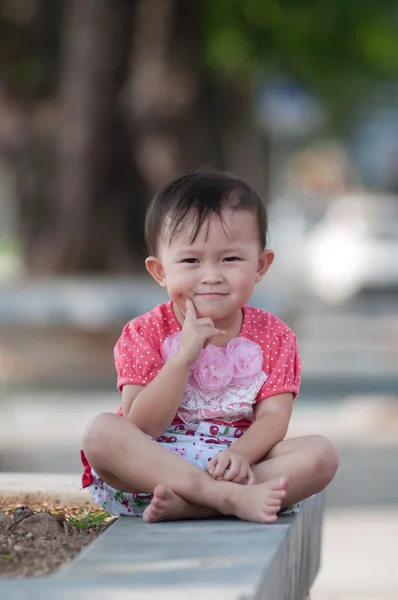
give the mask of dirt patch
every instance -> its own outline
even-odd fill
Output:
[[[88,504],[84,506],[76,505],[66,507],[35,502],[27,498],[9,499],[5,502],[0,499],[0,579],[15,578],[38,577],[46,575],[55,571],[75,557],[79,551],[90,543],[107,528],[114,519],[102,510],[94,508]]]

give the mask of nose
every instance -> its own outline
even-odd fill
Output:
[[[220,270],[217,266],[207,266],[203,269],[202,278],[202,283],[209,285],[214,285],[220,283],[223,279],[222,274]]]

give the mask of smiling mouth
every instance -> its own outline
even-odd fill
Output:
[[[225,296],[228,294],[222,293],[204,293],[200,294],[197,294],[197,296],[207,298],[220,298]]]

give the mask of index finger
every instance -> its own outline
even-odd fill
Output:
[[[189,298],[185,298],[186,304],[186,311],[185,318],[189,320],[196,320],[196,310],[193,301]]]
[[[212,474],[215,478],[223,476],[230,463],[230,459],[229,456],[225,455],[220,455],[222,456],[219,456],[217,464]]]

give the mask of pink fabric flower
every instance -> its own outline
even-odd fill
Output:
[[[210,344],[203,350],[198,358],[191,366],[188,382],[193,386],[206,390],[215,390],[228,385],[245,385],[253,382],[262,369],[263,359],[261,349],[255,342],[243,337],[236,337],[229,341],[226,347],[222,348]],[[178,349],[181,339],[181,332],[179,331],[166,338],[163,342],[161,352],[163,360],[167,361]]]
[[[198,386],[205,390],[212,390],[224,387],[230,383],[233,375],[233,366],[231,361],[222,349],[213,345],[208,345],[202,352],[199,358],[196,362],[192,374]]]
[[[179,346],[181,338],[181,333],[182,332],[178,331],[165,339],[162,345],[161,352],[164,363],[172,356],[174,355]]]
[[[239,337],[231,339],[226,348],[226,353],[233,365],[233,377],[231,383],[237,385],[242,385],[252,383],[258,374],[261,372],[263,363],[263,357],[261,349],[255,342],[243,337]]]

